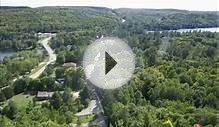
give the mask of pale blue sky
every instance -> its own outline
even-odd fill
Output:
[[[164,8],[183,9],[190,10],[209,11],[219,11],[219,0],[0,0],[1,2],[1,6],[28,6],[32,7],[49,6],[101,6],[111,8],[119,8],[123,7],[132,8],[155,8],[159,9]]]

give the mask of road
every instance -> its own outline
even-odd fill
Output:
[[[41,75],[48,65],[56,61],[56,54],[54,54],[54,52],[48,44],[48,43],[52,37],[53,36],[55,36],[51,34],[47,34],[47,36],[43,39],[39,40],[39,44],[40,43],[42,44],[44,48],[47,52],[49,56],[49,57],[48,61],[41,62],[35,69],[37,69],[37,71],[29,75],[30,78],[35,79],[37,78]],[[19,76],[18,78],[13,79],[13,82],[20,78],[24,77],[23,76]],[[2,90],[9,87],[10,85],[4,87],[2,87],[1,90]],[[37,68],[41,65],[43,64],[43,66],[39,68]]]
[[[95,100],[91,100],[89,103],[88,107],[79,112],[74,115],[79,116],[83,116],[87,115],[94,114],[96,113],[94,109],[97,107],[97,101]]]
[[[97,119],[91,122],[80,125],[80,127],[87,127],[94,126],[103,127],[107,127],[107,125],[104,115],[104,111],[99,97],[97,93],[95,88],[88,82],[88,78],[87,80],[87,84],[86,86],[90,92],[92,97],[92,99],[89,104],[87,108],[83,109],[82,111],[75,114],[77,116],[82,116],[86,115],[95,114],[97,117]],[[99,53],[96,58],[94,59],[98,59],[99,55]],[[105,36],[103,35],[100,37],[102,38]]]
[[[87,127],[91,126],[96,125],[100,127],[107,127],[107,125],[103,113],[104,115],[104,111],[99,97],[94,87],[88,83],[87,87],[89,91],[90,91],[92,95],[92,99],[89,105],[86,109],[84,109],[80,112],[75,114],[76,116],[80,116],[92,114],[96,114],[97,115],[97,119],[91,122],[81,125],[79,126]],[[46,50],[48,52],[49,58],[49,59],[45,65],[36,72],[34,74],[30,75],[30,78],[36,78],[40,76],[47,66],[48,65],[56,61],[56,54],[54,54],[54,52],[50,47],[48,44],[49,41],[53,35],[51,34],[48,35],[48,32],[47,35],[48,37],[40,41],[40,42]]]
[[[96,106],[93,110],[93,113],[97,115],[97,119],[89,123],[89,126],[94,126],[96,125],[100,127],[107,127],[106,119],[105,119],[104,115],[104,111],[99,97],[95,89],[92,85],[87,85],[89,90],[91,91],[92,97],[95,101],[96,102]]]
[[[95,125],[99,127],[107,127],[107,124],[105,118],[103,114],[104,114],[104,111],[99,97],[94,87],[88,83],[87,87],[88,89],[91,93],[92,99],[87,108],[83,109],[81,112],[74,114],[77,116],[82,116],[91,114],[95,114],[97,117],[97,119],[91,122],[80,125],[80,127],[86,127],[95,126]]]
[[[48,44],[48,43],[51,38],[51,36],[48,37],[39,41],[39,43],[41,43],[47,52],[49,56],[49,60],[46,62],[39,63],[42,64],[46,63],[44,64],[46,65],[44,65],[39,69],[35,72],[29,76],[30,78],[34,79],[40,76],[49,64],[50,64],[56,61],[56,54],[54,54],[54,52]]]

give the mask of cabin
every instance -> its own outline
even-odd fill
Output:
[[[52,36],[52,34],[50,33],[43,33],[39,32],[38,34],[37,32],[37,36],[41,38],[44,38]]]
[[[73,62],[67,62],[69,63],[64,63],[62,66],[66,68],[75,67],[77,66],[77,64]]]
[[[63,85],[65,81],[65,78],[58,78],[55,82],[59,84]]]
[[[41,100],[47,100],[52,97],[52,95],[55,93],[53,92],[39,91],[38,92],[36,96],[37,100],[43,101]]]

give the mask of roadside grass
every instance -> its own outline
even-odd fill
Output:
[[[18,108],[22,108],[27,107],[29,102],[31,101],[32,103],[32,101],[34,97],[34,96],[27,94],[22,93],[17,95],[16,95],[9,99],[5,102],[4,106],[6,106],[10,100],[14,101],[15,103],[18,107]]]
[[[52,71],[51,77],[56,77],[55,71],[57,68],[58,67],[54,67],[53,69],[53,73]]]
[[[39,64],[38,66],[39,67],[37,67],[31,71],[29,75],[31,75],[37,72],[38,71],[48,63],[45,62],[41,62],[40,66]]]
[[[73,124],[77,124],[78,122],[78,117],[73,117],[72,122]]]
[[[96,115],[88,115],[84,116],[81,116],[77,117],[77,124],[80,125],[84,123],[87,123],[95,120],[96,119]]]

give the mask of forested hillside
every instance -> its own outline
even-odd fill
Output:
[[[135,52],[138,66],[136,72],[127,85],[119,89],[111,91],[104,91],[100,90],[100,94],[104,94],[104,101],[105,109],[110,120],[112,126],[118,126],[141,127],[145,126],[158,127],[170,127],[174,126],[179,127],[190,127],[195,124],[199,124],[203,126],[217,126],[217,113],[219,101],[218,92],[218,79],[219,75],[218,71],[218,45],[219,39],[218,33],[203,32],[205,33],[197,32],[189,33],[167,33],[149,33],[132,36],[127,39],[134,48],[133,49]]]
[[[168,30],[184,28],[211,27],[219,26],[218,25],[219,21],[218,16],[219,18],[219,14],[216,12],[206,12],[188,11],[184,10],[166,9],[161,10],[159,9],[130,9],[122,8],[120,9],[116,9],[115,12],[122,17],[127,20],[127,21],[132,23],[133,27],[141,27],[147,30]]]
[[[3,108],[0,117],[0,127],[69,127],[73,124],[82,124],[82,122],[92,120],[96,117],[82,119],[78,118],[74,115],[89,105],[90,98],[90,94],[88,90],[85,86],[85,79],[81,65],[81,61],[85,49],[92,41],[102,36],[115,36],[121,38],[130,45],[136,56],[136,69],[134,74],[130,81],[121,88],[114,90],[106,90],[98,89],[98,93],[101,99],[109,126],[118,127],[192,127],[196,124],[205,127],[218,127],[217,115],[219,104],[219,71],[218,67],[219,63],[219,33],[197,31],[183,33],[161,30],[170,30],[182,28],[211,27],[218,27],[219,21],[218,16],[218,12],[196,12],[192,11],[168,9],[164,10],[150,9],[113,9],[94,7],[46,7],[34,8],[18,7],[14,8],[8,7],[1,7],[0,12],[0,50],[12,49],[17,51],[15,55],[5,58],[0,64],[0,88],[5,88],[0,90],[0,104]],[[38,79],[30,79],[25,77],[13,82],[14,77],[23,76],[40,63],[46,56],[37,42],[39,39],[37,35],[40,32],[56,33],[56,36],[52,37],[50,45],[55,51],[57,58],[56,62],[48,67]],[[43,91],[54,92],[54,95],[44,104],[39,103],[33,96],[39,91]],[[67,62],[73,62],[77,64],[77,68],[64,68],[63,64]],[[80,91],[79,98],[72,96],[72,91]],[[18,96],[24,98],[16,102],[9,100]],[[64,79],[64,83],[56,83],[60,79]],[[29,100],[24,103],[23,100]],[[26,94],[29,96],[22,96]]]
[[[28,8],[23,7],[19,8],[11,8],[7,9],[7,7],[0,10],[0,16],[1,20],[0,25],[0,39],[1,37],[0,49],[5,48],[24,49],[29,47],[33,44],[34,46],[35,33],[42,32],[53,32],[66,31],[66,32],[82,30],[92,30],[98,33],[107,34],[111,35],[111,34],[116,32],[121,25],[122,18],[127,20],[122,26],[125,30],[122,32],[129,30],[133,32],[141,32],[144,30],[166,30],[184,28],[209,27],[215,27],[219,24],[218,13],[216,12],[196,12],[180,10],[164,10],[142,9],[116,9],[114,10],[106,8],[90,7],[52,7]]]
[[[113,15],[110,9],[105,8],[85,7],[44,7],[38,8],[33,9],[29,8],[19,9],[1,9],[0,18],[1,18],[0,31],[0,37],[1,39],[0,48],[10,48],[21,49],[28,48],[31,44],[35,42],[34,38],[35,33],[41,32],[45,33],[46,32],[54,32],[65,31],[67,32],[81,30],[81,29],[92,30],[98,32],[107,33],[111,33],[118,24],[119,20],[117,16]]]

